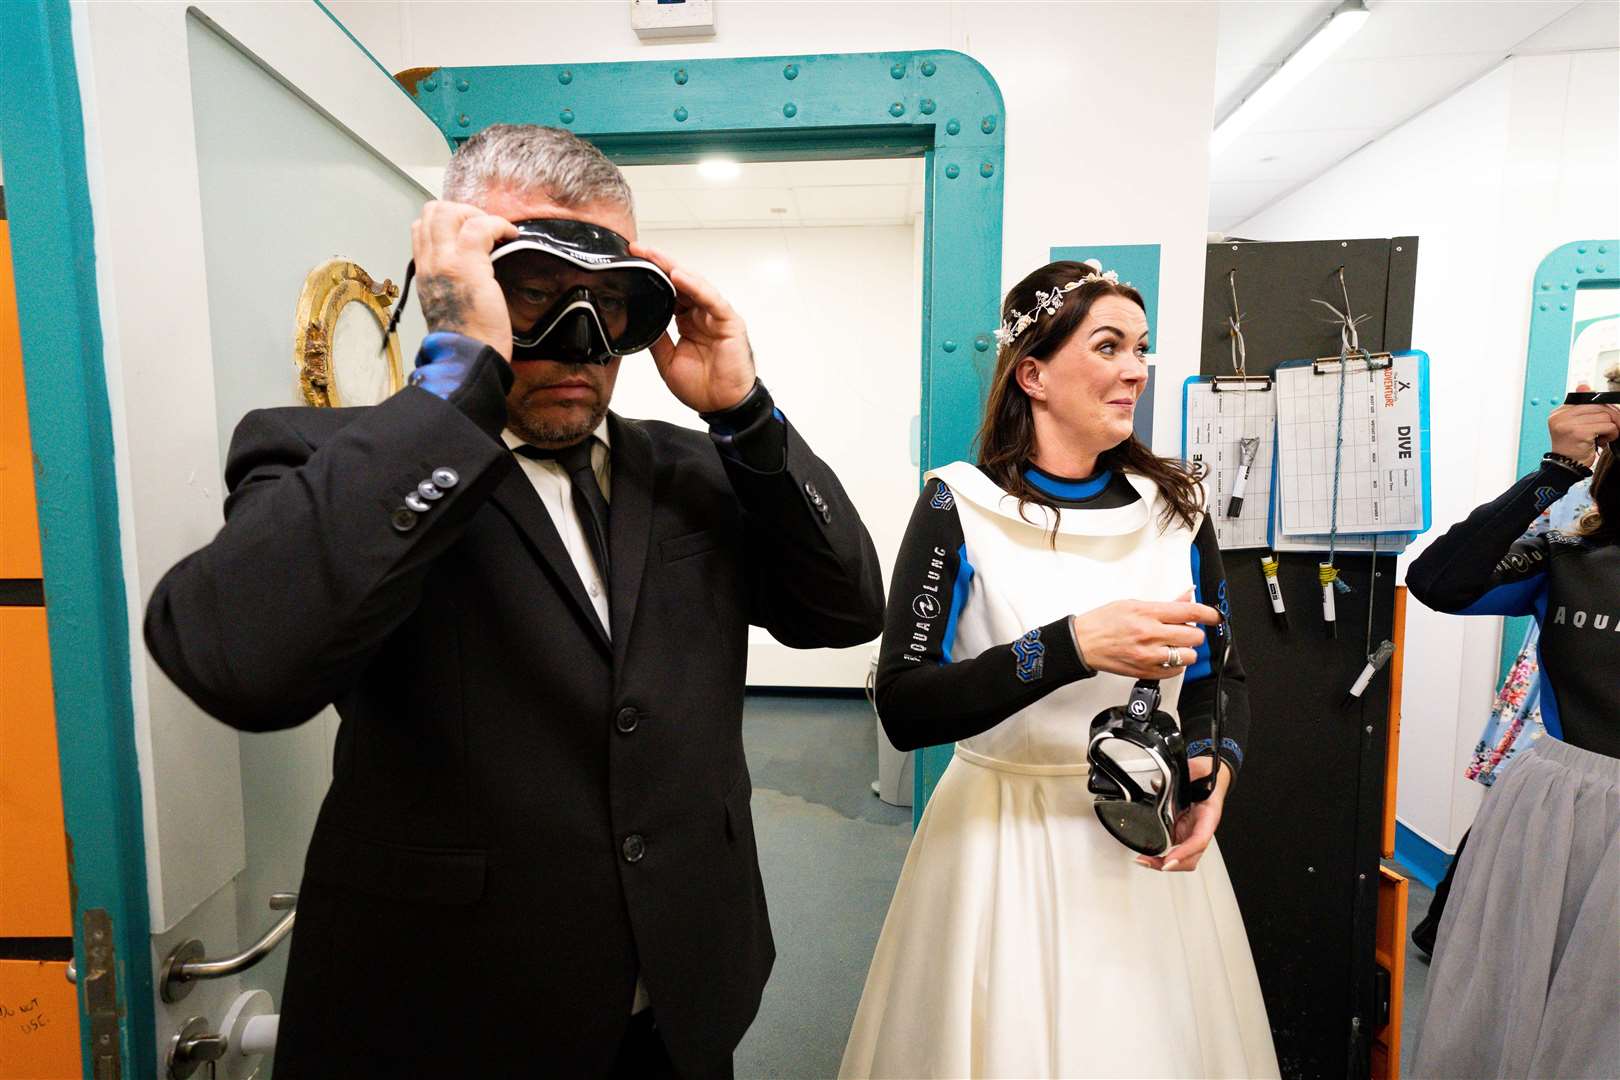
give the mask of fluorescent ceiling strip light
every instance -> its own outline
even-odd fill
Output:
[[[1211,141],[1211,154],[1217,156],[1254,123],[1256,119],[1288,94],[1361,28],[1370,15],[1362,0],[1344,0],[1332,14],[1302,45],[1289,55],[1275,72],[1232,111],[1214,130]]]

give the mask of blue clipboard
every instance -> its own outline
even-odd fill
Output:
[[[1397,365],[1403,360],[1416,360],[1415,376],[1418,402],[1419,481],[1421,485],[1420,526],[1417,530],[1403,529],[1341,532],[1336,539],[1337,548],[1346,551],[1366,551],[1374,549],[1373,538],[1377,537],[1376,548],[1380,553],[1400,551],[1413,539],[1430,528],[1432,523],[1432,452],[1431,397],[1429,371],[1430,357],[1420,349],[1389,353],[1391,362]],[[1280,485],[1274,476],[1269,534],[1277,550],[1328,550],[1328,534],[1300,534],[1278,537],[1277,516]],[[1322,361],[1296,360],[1278,364],[1279,371],[1316,365]],[[1272,457],[1280,470],[1280,424]]]

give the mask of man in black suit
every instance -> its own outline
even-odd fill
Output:
[[[677,295],[678,343],[665,333],[650,350],[669,391],[710,423],[710,435],[607,412],[618,365],[512,358],[514,287],[496,279],[490,253],[528,220],[588,222],[635,240],[629,191],[617,169],[590,145],[555,129],[500,125],[472,138],[450,164],[443,202],[428,203],[412,234],[421,301],[429,327],[410,386],[374,408],[255,410],[240,422],[228,457],[226,523],[215,539],[165,575],[148,605],[145,639],[160,665],[202,709],[246,732],[290,728],[334,702],[341,717],[333,775],[306,858],[274,1067],[277,1077],[726,1076],[775,958],[751,823],[741,724],[748,624],[793,647],[854,646],[880,633],[883,605],[878,559],[854,506],[757,381],[743,321],[710,284],[662,254],[631,244],[632,255],[661,267]]]

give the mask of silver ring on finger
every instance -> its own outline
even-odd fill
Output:
[[[1167,645],[1167,658],[1160,666],[1167,669],[1179,668],[1183,666],[1179,648]]]

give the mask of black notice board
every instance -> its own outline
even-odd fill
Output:
[[[1358,703],[1342,708],[1340,702],[1364,665],[1370,603],[1373,644],[1393,636],[1394,559],[1362,552],[1340,553],[1336,565],[1353,592],[1337,596],[1338,638],[1328,639],[1322,623],[1316,553],[1282,553],[1279,574],[1291,625],[1286,632],[1275,627],[1257,550],[1224,553],[1233,626],[1248,676],[1253,715],[1245,763],[1220,825],[1219,841],[1245,919],[1284,1078],[1367,1077],[1375,1018],[1375,934],[1386,746],[1390,731],[1388,665],[1375,677]],[[1235,270],[1249,374],[1271,374],[1282,361],[1339,355],[1339,329],[1333,314],[1311,299],[1327,300],[1342,311],[1341,267],[1354,314],[1368,316],[1358,326],[1361,346],[1369,351],[1410,349],[1418,240],[1406,238],[1274,243],[1223,243],[1208,245],[1200,373],[1206,376],[1231,374],[1230,273]]]

